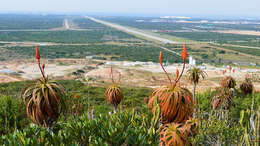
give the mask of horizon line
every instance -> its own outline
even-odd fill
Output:
[[[30,15],[28,14],[35,15],[87,15],[106,16],[128,16],[151,17],[170,16],[183,16],[197,18],[231,18],[236,19],[241,18],[247,19],[251,18],[255,18],[260,19],[260,16],[252,15],[243,15],[235,14],[237,15],[227,14],[204,14],[188,14],[174,13],[176,14],[170,13],[142,13],[124,12],[74,12],[56,11],[1,11],[0,9],[0,14],[11,14]]]

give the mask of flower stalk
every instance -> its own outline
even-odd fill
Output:
[[[44,82],[46,82],[46,78],[44,73],[45,65],[44,63],[41,67],[40,57],[41,59],[40,55],[39,48],[40,47],[36,46],[36,58],[38,62],[38,66],[41,72],[43,79]]]
[[[172,81],[165,69],[162,63],[163,57],[162,51],[161,53],[160,51],[159,61],[160,59],[160,64],[169,81],[171,86],[172,86],[173,90],[177,84],[182,76],[184,72],[186,63],[186,60],[188,56],[186,45],[187,44],[184,44],[182,53],[181,54],[183,61],[183,65],[182,70],[180,75],[179,76],[179,71],[177,68],[176,73],[176,78],[174,83],[172,83]]]

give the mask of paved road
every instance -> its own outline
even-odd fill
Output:
[[[86,18],[87,18],[98,23],[100,23],[111,27],[125,32],[145,37],[150,39],[159,41],[165,43],[175,44],[179,44],[179,42],[176,42],[168,39],[162,38],[155,36],[146,33],[141,31],[142,30],[136,30],[120,25],[116,24],[101,20],[91,17],[86,16]]]
[[[100,23],[108,26],[119,30],[124,32],[137,35],[141,36],[154,40],[159,41],[165,43],[175,44],[179,44],[179,42],[172,41],[167,39],[162,38],[148,34],[139,30],[138,31],[127,27],[112,23],[101,20],[91,17],[86,16],[86,18],[87,18],[98,23]],[[180,54],[174,51],[167,48],[163,47],[159,45],[155,45],[158,47],[172,53],[180,56]]]

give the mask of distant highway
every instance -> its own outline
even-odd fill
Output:
[[[125,32],[128,33],[134,34],[136,35],[143,36],[143,37],[158,41],[165,43],[175,44],[179,44],[179,42],[177,42],[167,39],[159,37],[149,34],[146,33],[139,30],[138,31],[124,26],[116,24],[101,20],[91,17],[87,16],[84,16],[87,18],[98,23],[100,23],[111,27]]]

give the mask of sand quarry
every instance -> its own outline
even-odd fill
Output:
[[[60,59],[58,60],[44,62],[48,64],[46,66],[46,75],[54,77],[60,77],[65,79],[69,79],[73,78],[71,74],[77,70],[81,69],[87,72],[83,75],[87,78],[91,78],[93,83],[111,82],[110,73],[110,67],[113,66],[113,74],[115,81],[118,81],[120,73],[120,81],[121,85],[125,86],[148,87],[154,88],[164,84],[168,82],[166,77],[163,72],[163,71],[158,63],[152,63],[120,61],[108,61],[104,62],[99,65],[100,61],[92,62],[88,62],[80,60],[74,59]],[[224,76],[222,73],[223,70],[228,70],[227,67],[216,68],[216,67],[208,65],[199,66],[206,71],[208,75],[206,79],[200,81],[198,88],[199,91],[204,91],[210,88],[214,88],[218,86],[220,81],[222,77],[230,75],[236,79],[240,83],[244,78],[248,74],[254,74],[254,78],[258,78],[258,81],[254,82],[256,90],[260,91],[260,83],[259,79],[260,75],[260,70],[254,69],[248,69],[238,68],[234,67],[235,71],[231,73],[227,72]],[[12,74],[0,72],[0,82],[8,82],[26,80],[35,79],[40,77],[40,73],[37,64],[32,61],[15,61],[13,62],[0,62],[0,70],[3,69],[12,71]],[[173,79],[177,68],[181,71],[181,64],[175,64],[164,67]],[[187,80],[185,73],[180,84],[190,89],[194,86]],[[92,66],[92,69],[87,69],[86,66]],[[186,71],[189,67],[189,64],[186,69]]]

